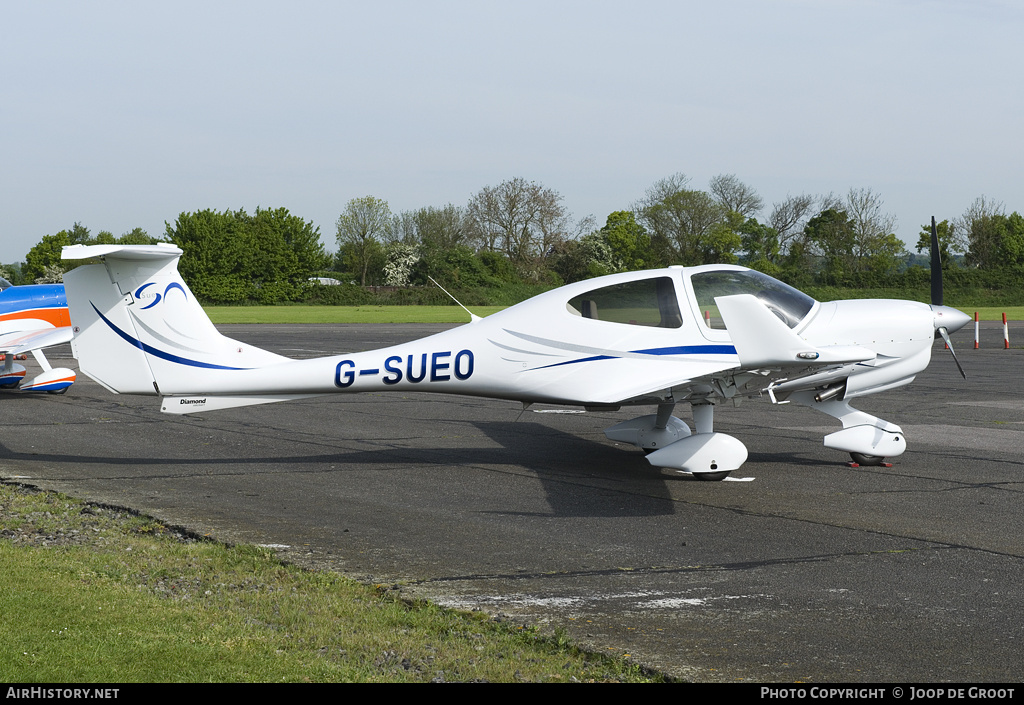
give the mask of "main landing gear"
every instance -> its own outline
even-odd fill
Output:
[[[696,479],[708,481],[721,481],[743,464],[747,458],[747,449],[739,440],[731,436],[713,431],[713,405],[709,402],[692,402],[694,422],[696,433],[692,433],[688,425],[672,414],[676,402],[659,403],[657,414],[640,417],[620,423],[605,430],[605,435],[610,439],[634,445],[647,452],[647,460],[652,466],[680,470],[691,473]]]
[[[892,467],[892,463],[886,462],[886,457],[865,454],[856,452],[851,452],[850,454],[852,461],[848,463],[850,467],[873,466],[884,467],[888,468]]]
[[[684,422],[673,415],[675,402],[659,403],[657,413],[632,419],[605,429],[605,434],[609,439],[634,445],[643,450],[652,466],[680,470],[692,474],[695,479],[707,481],[722,481],[747,460],[747,449],[739,440],[731,436],[713,431],[714,405],[706,400],[691,401],[694,423],[694,431]],[[816,401],[813,392],[797,392],[790,395],[790,401],[818,410],[839,420],[844,428],[824,437],[824,446],[849,453],[852,467],[892,467],[888,459],[902,454],[907,446],[901,427],[851,407],[847,401],[832,400]]]

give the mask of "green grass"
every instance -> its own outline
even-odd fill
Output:
[[[980,321],[1002,321],[1002,313],[1006,313],[1007,319],[1015,321],[1024,320],[1024,306],[984,307],[973,307],[957,306],[956,308],[964,312],[973,317],[974,313],[978,312]]]
[[[91,506],[63,496],[0,483],[0,682],[229,682],[516,681],[657,681],[627,660],[582,652],[562,637],[544,635],[532,628],[492,620],[481,613],[465,613],[398,599],[387,588],[360,584],[333,573],[308,571],[280,563],[269,550],[251,546],[230,546],[183,537],[157,522],[122,511]]]
[[[465,323],[470,321],[469,315],[459,306],[314,306],[210,306],[204,307],[211,320],[216,324],[251,323],[335,324],[340,323]],[[504,306],[478,306],[469,308],[475,314],[482,317],[503,310]]]

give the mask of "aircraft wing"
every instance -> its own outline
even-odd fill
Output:
[[[616,377],[603,380],[598,388],[596,384],[590,395],[592,403],[613,405],[623,403],[633,403],[659,396],[664,390],[681,388],[703,383],[717,373],[737,368],[736,362],[718,361],[699,361],[691,359],[682,362],[654,361],[648,363],[626,362],[622,368],[634,368],[634,372],[629,371]]]
[[[638,401],[667,389],[676,389],[710,384],[722,372],[761,372],[801,369],[802,376],[810,375],[814,382],[820,384],[819,376],[830,379],[845,370],[848,375],[848,365],[874,360],[877,354],[862,346],[817,346],[802,339],[752,295],[734,295],[715,299],[732,340],[735,356],[732,360],[692,357],[676,365],[667,364],[670,358],[664,360],[660,369],[649,363],[642,374],[619,374],[603,389],[601,402],[608,403]]]
[[[876,352],[861,346],[816,346],[800,337],[753,296],[748,294],[716,297],[716,302],[740,360],[740,366],[745,369],[832,365],[867,361],[876,358]]]
[[[4,334],[0,334],[0,353],[12,354],[20,354],[72,341],[72,327],[65,326],[56,328],[48,328],[31,331],[18,331]]]

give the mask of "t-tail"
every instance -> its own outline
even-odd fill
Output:
[[[233,384],[232,375],[224,376],[224,371],[235,371],[248,378],[262,369],[293,362],[287,358],[223,336],[216,329],[177,270],[177,262],[183,251],[170,244],[147,246],[94,245],[64,247],[62,258],[72,260],[97,259],[100,263],[81,266],[64,275],[74,336],[72,347],[81,371],[114,393],[165,396],[165,411],[206,410],[298,398],[309,395],[277,393],[266,395]],[[199,401],[187,397],[194,394],[220,395],[215,399]],[[167,397],[173,398],[174,409],[167,408]]]

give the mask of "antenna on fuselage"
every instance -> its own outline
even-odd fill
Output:
[[[449,292],[443,287],[432,277],[428,275],[428,279],[444,292],[447,295],[458,305],[471,316],[471,323],[482,319],[473,313]]]

